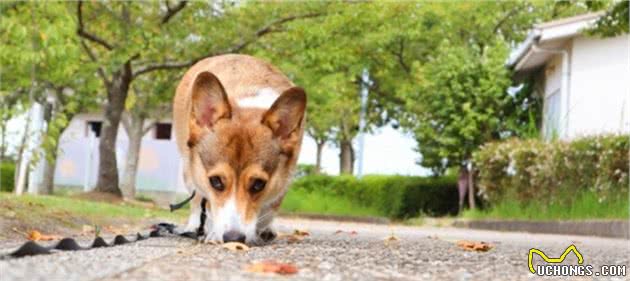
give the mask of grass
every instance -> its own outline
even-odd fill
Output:
[[[317,191],[309,192],[302,189],[289,189],[289,190],[281,206],[281,210],[285,213],[301,214],[314,214],[337,215],[346,216],[369,217],[385,217],[377,209],[360,205],[345,198],[330,195],[322,191]]]
[[[187,215],[185,211],[179,211],[174,213],[145,204],[133,203],[128,202],[112,203],[91,201],[70,197],[37,195],[39,196],[28,195],[16,196],[10,193],[0,192],[0,212],[5,213],[11,211],[14,218],[31,222],[35,222],[39,220],[54,218],[58,218],[70,226],[76,221],[88,222],[98,224],[109,222],[115,219],[121,219],[138,222],[142,220],[153,218],[160,218],[172,220],[179,220]]]
[[[548,204],[543,202],[533,201],[525,204],[513,199],[507,199],[486,210],[467,210],[463,212],[462,217],[474,219],[511,219],[534,220],[571,220],[594,219],[628,219],[630,211],[628,197],[623,195],[600,202],[598,196],[593,192],[584,192],[577,195],[571,204]]]

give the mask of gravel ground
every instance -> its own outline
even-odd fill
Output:
[[[0,280],[139,280],[369,280],[537,280],[542,278],[528,272],[527,257],[529,249],[534,247],[542,250],[551,257],[557,257],[571,244],[575,244],[584,257],[585,264],[591,264],[597,269],[603,264],[630,265],[628,240],[575,236],[569,236],[487,231],[446,228],[396,226],[289,219],[280,219],[275,222],[280,232],[290,232],[295,229],[306,230],[311,234],[301,241],[291,243],[285,238],[278,239],[270,245],[255,247],[243,252],[233,252],[216,245],[198,244],[191,240],[170,237],[166,238],[155,238],[133,244],[104,249],[75,252],[61,252],[50,255],[0,261]],[[299,270],[297,274],[286,276],[248,272],[245,268],[252,263],[265,260],[273,260],[295,264]],[[487,252],[470,252],[459,249],[455,242],[462,239],[489,242],[495,247]],[[4,241],[0,246],[0,253],[7,253],[16,243]],[[599,277],[598,280],[628,280],[627,277]],[[392,234],[400,239],[396,242],[385,243],[384,239]],[[572,254],[565,259],[565,264],[575,264],[577,259]],[[594,277],[582,278],[546,278],[553,280],[575,279],[592,281]],[[536,263],[540,263],[540,258],[535,258]]]

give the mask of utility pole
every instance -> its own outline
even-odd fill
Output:
[[[357,177],[360,178],[363,176],[364,154],[365,131],[366,125],[367,104],[369,91],[369,86],[370,88],[372,82],[370,80],[368,68],[364,68],[362,73],[361,80],[361,88],[360,92],[361,100],[361,106],[359,120],[359,127],[357,167]]]

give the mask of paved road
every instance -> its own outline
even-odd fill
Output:
[[[601,264],[630,265],[628,240],[588,237],[513,233],[445,228],[395,226],[288,219],[279,219],[275,222],[280,231],[288,232],[294,229],[308,230],[311,235],[302,241],[291,243],[284,238],[269,245],[253,248],[246,252],[232,252],[219,246],[199,244],[180,238],[154,238],[131,245],[77,252],[62,252],[51,255],[0,261],[0,280],[106,280],[110,281],[127,280],[337,280],[535,280],[543,279],[528,272],[527,257],[530,248],[535,247],[544,251],[551,257],[557,257],[571,244],[575,244],[584,257],[585,264],[593,264],[597,270]],[[300,269],[297,274],[288,276],[247,272],[244,268],[252,262],[270,259],[294,264]],[[487,252],[470,252],[459,249],[455,242],[460,239],[484,241],[494,244],[495,248]],[[400,238],[398,242],[386,244],[382,239],[392,234]],[[6,253],[15,243],[6,242],[0,245],[0,252]],[[628,280],[627,277],[599,277],[598,280]],[[575,265],[577,258],[570,254],[564,262]],[[567,279],[590,280],[593,279],[591,278],[552,278],[552,280]],[[537,256],[536,263],[541,263]]]

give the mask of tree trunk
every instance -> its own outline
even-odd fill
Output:
[[[321,142],[316,141],[317,148],[316,155],[315,174],[320,174],[321,172],[321,162],[322,154],[325,143],[325,141],[321,141]]]
[[[474,174],[474,168],[472,164],[470,165],[470,169],[468,172],[468,192],[469,206],[471,210],[476,208],[475,204],[474,191],[474,180],[473,182]]]
[[[348,174],[352,175],[353,173],[354,159],[354,153],[352,145],[352,142],[349,140],[344,140],[340,142],[340,174]]]
[[[5,120],[1,120],[2,124],[0,126],[0,132],[1,130],[0,137],[0,161],[3,161],[5,157],[6,147],[6,122]]]
[[[469,186],[468,184],[469,178],[469,174],[467,169],[466,166],[461,166],[460,168],[458,180],[458,211],[461,213],[463,209],[464,203]]]
[[[22,166],[23,168],[22,162],[25,161],[25,152],[29,135],[31,119],[30,114],[30,110],[26,122],[25,129],[24,133],[21,139],[20,144],[18,148],[17,155],[16,167],[14,177],[14,194],[21,195],[24,191],[25,179],[26,175],[21,175],[22,173],[26,174],[28,173],[22,172]]]
[[[131,67],[128,61],[123,68],[114,73],[113,78],[110,84],[107,88],[107,102],[104,107],[104,118],[100,137],[99,148],[99,162],[98,177],[95,191],[109,193],[119,196],[122,196],[119,186],[119,181],[116,158],[116,140],[121,118],[131,81]]]
[[[130,119],[129,125],[125,128],[129,139],[126,162],[121,185],[122,192],[124,199],[131,199],[135,198],[135,186],[139,160],[142,138],[144,134],[144,118],[140,116],[132,116],[128,119]]]
[[[56,153],[54,158],[50,163],[48,160],[44,160],[43,176],[43,180],[41,185],[38,189],[38,194],[44,194],[49,195],[53,194],[54,188],[54,177],[56,165],[56,158],[57,160]],[[55,150],[59,149],[56,145]]]

